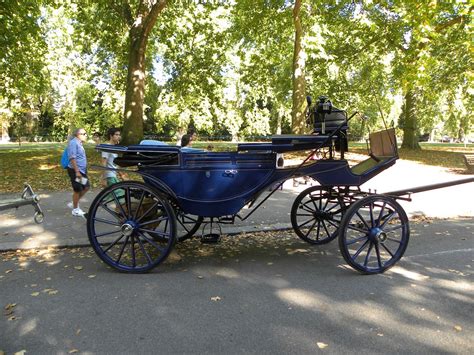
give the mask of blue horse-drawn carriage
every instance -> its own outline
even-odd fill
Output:
[[[321,97],[319,102],[308,110],[314,129],[311,135],[277,135],[268,143],[241,143],[234,152],[213,152],[162,145],[113,146],[104,144],[97,146],[97,150],[119,154],[114,162],[127,172],[131,168],[143,178],[143,182],[133,181],[120,182],[101,191],[94,200],[88,213],[87,228],[89,239],[95,251],[104,262],[116,269],[128,272],[146,272],[165,260],[176,242],[192,237],[202,225],[211,232],[201,238],[216,236],[212,229],[221,223],[233,223],[236,219],[245,220],[286,180],[297,177],[308,177],[320,183],[301,192],[294,201],[291,211],[291,222],[294,230],[299,237],[311,244],[324,244],[338,237],[341,253],[349,265],[363,273],[381,273],[395,264],[405,252],[409,238],[409,223],[405,212],[395,199],[410,194],[409,190],[379,195],[361,191],[359,186],[394,164],[398,158],[397,145],[394,128],[370,134],[369,158],[351,168],[343,155],[347,150],[348,117],[346,113],[333,107],[327,99]],[[281,154],[295,151],[311,151],[299,166],[286,167]],[[251,208],[245,217],[238,214],[245,205]],[[317,154],[321,155],[319,159],[312,158]],[[270,190],[267,197],[260,197]]]

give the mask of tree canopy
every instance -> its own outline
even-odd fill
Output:
[[[439,135],[444,134],[460,139],[474,133],[473,102],[472,7],[468,2],[422,1],[399,1],[245,0],[223,1],[107,0],[87,1],[71,0],[43,1],[10,1],[0,4],[1,45],[0,58],[0,74],[3,85],[0,90],[0,125],[8,128],[10,136],[30,135],[63,140],[72,127],[85,126],[88,130],[103,132],[110,126],[122,126],[126,144],[137,142],[146,134],[173,138],[192,126],[202,135],[236,140],[278,133],[303,133],[309,131],[305,124],[306,95],[329,97],[336,106],[368,115],[369,121],[353,121],[350,134],[355,140],[363,136],[366,128],[374,129],[393,124],[403,136],[403,147],[418,148],[418,137],[423,134]]]

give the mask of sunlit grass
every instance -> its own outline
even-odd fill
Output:
[[[45,190],[54,191],[71,189],[67,173],[60,165],[60,160],[65,144],[55,143],[27,143],[20,147],[12,144],[0,145],[0,193],[13,192],[21,192],[24,182],[28,182],[36,190]],[[462,144],[437,144],[423,143],[420,151],[400,149],[399,153],[401,158],[428,165],[439,166],[451,169],[465,170],[462,154],[469,153],[474,154],[474,145],[470,144],[466,147]],[[212,151],[236,151],[237,143],[225,142],[196,142],[192,147],[206,149],[212,144]],[[88,143],[86,150],[89,165],[100,165],[100,154],[94,149],[94,145]],[[89,176],[93,187],[100,186],[101,171],[89,169]],[[362,154],[367,154],[367,149],[365,143],[350,143],[350,152]],[[285,154],[285,158],[295,156],[300,156],[295,153]],[[305,154],[301,153],[301,157]]]

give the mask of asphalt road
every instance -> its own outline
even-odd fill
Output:
[[[0,253],[0,303],[3,309],[0,318],[0,350],[10,354],[24,350],[32,354],[66,354],[70,353],[103,354],[144,354],[155,353],[224,354],[245,353],[256,354],[357,353],[470,354],[474,352],[472,316],[473,312],[474,218],[462,219],[412,222],[412,235],[405,257],[393,268],[382,275],[362,276],[346,266],[335,241],[326,246],[312,247],[301,241],[290,231],[270,232],[227,237],[218,245],[202,245],[196,240],[185,242],[177,247],[179,257],[144,275],[123,274],[108,269],[88,248],[58,249]]]

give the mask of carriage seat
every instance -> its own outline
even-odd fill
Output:
[[[322,134],[329,134],[333,132],[341,125],[340,131],[344,132],[348,130],[347,116],[345,111],[338,109],[333,107],[332,112],[325,115],[324,119],[325,127],[325,132]],[[314,133],[322,133],[323,121],[323,115],[315,112]]]
[[[395,128],[372,133],[369,136],[369,158],[357,164],[351,168],[352,173],[358,175],[362,175],[376,169],[376,167],[381,166],[398,159],[398,152],[395,132]]]

